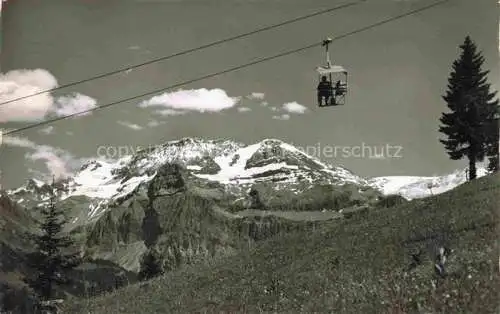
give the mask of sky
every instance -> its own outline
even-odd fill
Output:
[[[1,184],[6,187],[14,187],[31,177],[42,178],[47,175],[70,176],[86,159],[119,157],[116,151],[120,148],[121,154],[134,152],[138,148],[184,137],[225,138],[249,144],[268,138],[276,138],[298,146],[323,160],[346,168],[361,176],[412,175],[435,175],[448,173],[465,166],[467,161],[450,161],[438,139],[439,116],[446,108],[442,99],[453,60],[458,57],[458,47],[469,34],[482,51],[486,59],[485,68],[491,71],[489,79],[496,91],[499,85],[499,38],[498,5],[496,0],[453,0],[430,10],[331,43],[331,56],[334,62],[349,70],[349,91],[347,105],[320,109],[316,105],[315,87],[318,79],[314,69],[323,63],[324,53],[319,47],[250,67],[25,131],[4,138],[0,150]],[[4,3],[2,13],[2,40],[0,84],[0,102],[44,90],[174,53],[334,6],[349,1],[257,0],[109,0],[23,0]],[[427,0],[370,0],[363,4],[143,67],[126,71],[116,75],[0,106],[0,128],[10,130],[114,102],[317,42],[327,36],[334,37],[434,2]],[[102,156],[103,146],[108,152]]]

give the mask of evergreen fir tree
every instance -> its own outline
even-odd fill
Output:
[[[488,165],[487,169],[490,173],[494,173],[499,171],[500,164],[499,157],[499,151],[500,131],[499,120],[495,119],[492,124],[489,133],[491,136],[488,152]]]
[[[141,264],[141,269],[138,275],[139,280],[147,280],[157,276],[163,274],[163,269],[161,263],[161,258],[159,253],[155,248],[150,248],[143,256]]]
[[[452,63],[452,71],[448,80],[448,90],[443,98],[451,112],[442,114],[440,120],[442,124],[438,130],[449,138],[440,140],[444,145],[451,160],[459,160],[465,157],[469,159],[469,180],[476,179],[476,163],[493,154],[493,149],[495,137],[490,131],[495,127],[498,111],[498,100],[493,100],[497,92],[490,92],[490,84],[486,83],[488,71],[483,71],[482,66],[484,62],[484,58],[468,35],[460,47],[462,51],[460,57]]]
[[[80,264],[81,260],[78,253],[68,253],[74,243],[69,236],[63,234],[63,227],[67,221],[64,217],[63,211],[55,206],[54,183],[52,186],[50,200],[48,206],[41,210],[42,218],[40,225],[41,233],[33,236],[36,250],[29,257],[29,264],[35,271],[34,276],[25,278],[24,280],[42,301],[47,301],[54,297],[54,288],[57,286],[70,284],[71,280],[67,276],[67,272]]]

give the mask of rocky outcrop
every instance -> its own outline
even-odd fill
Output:
[[[233,251],[237,240],[227,218],[217,215],[213,208],[216,204],[213,200],[198,194],[198,190],[187,183],[187,174],[183,168],[177,165],[166,165],[160,169],[157,177],[152,181],[148,191],[150,202],[148,210],[148,219],[144,221],[149,225],[148,230],[149,238],[146,245],[150,246],[155,245],[162,256],[163,256],[166,270],[174,268],[181,264],[221,254],[225,254]]]
[[[290,166],[295,166],[312,171],[318,171],[325,170],[323,165],[317,162],[309,156],[300,151],[287,146],[281,141],[272,139],[268,139],[261,142],[261,146],[259,148],[247,161],[245,165],[245,169],[248,169],[256,167],[262,167],[268,165],[280,163],[285,163]]]
[[[208,156],[204,156],[202,157],[196,158],[191,161],[188,165],[193,165],[198,169],[194,169],[197,173],[202,174],[214,174],[218,173],[221,169],[219,165],[212,158]]]
[[[158,173],[150,183],[147,189],[139,189],[134,196],[119,206],[108,211],[94,224],[88,230],[87,250],[93,258],[106,258],[117,263],[123,259],[123,251],[129,254],[134,250],[141,250],[135,252],[138,257],[135,262],[122,265],[131,271],[137,272],[140,268],[139,261],[146,249],[150,247],[156,247],[162,256],[167,269],[172,269],[181,264],[234,251],[239,237],[235,237],[234,228],[228,218],[218,214],[212,209],[216,204],[215,200],[206,196],[217,194],[220,190],[201,189],[189,181],[189,175],[185,168],[177,164],[166,164],[158,169]],[[136,245],[143,242],[143,246]],[[118,246],[125,249],[118,250]]]
[[[260,183],[252,186],[248,194],[247,200],[245,204],[249,204],[249,208],[255,208],[265,210],[290,211],[317,211],[326,210],[337,211],[343,208],[365,204],[370,205],[376,203],[380,194],[376,191],[362,188],[353,184],[345,184],[341,186],[326,185],[317,185],[304,189],[299,192],[292,190],[276,190],[270,183]],[[239,203],[243,204],[243,200]]]

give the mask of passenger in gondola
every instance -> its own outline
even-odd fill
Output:
[[[339,96],[343,95],[344,90],[343,89],[341,80],[339,80],[336,82],[335,89],[335,93],[338,97]]]
[[[318,101],[319,106],[322,106],[322,102],[324,98],[324,102],[327,106],[330,100],[333,96],[333,90],[332,83],[328,80],[326,76],[322,76],[320,81],[317,87],[317,91]]]

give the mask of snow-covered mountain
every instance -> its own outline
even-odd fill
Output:
[[[446,192],[468,181],[466,168],[461,170],[457,170],[450,174],[439,176],[429,176],[425,177],[421,176],[390,176],[376,177],[368,180],[369,184],[386,195],[394,194],[398,194],[409,200],[426,197]],[[488,174],[487,170],[483,167],[478,167],[477,172],[477,177],[481,177]]]
[[[236,196],[247,193],[252,185],[259,183],[272,183],[272,189],[292,191],[298,193],[319,184],[328,184],[341,185],[348,183],[369,187],[368,181],[344,168],[328,165],[285,142],[275,139],[266,139],[251,145],[246,145],[228,140],[208,140],[197,138],[184,138],[176,141],[172,141],[137,152],[135,155],[127,156],[116,161],[93,160],[88,162],[72,177],[58,183],[60,201],[81,195],[90,199],[89,216],[96,216],[103,212],[107,204],[125,199],[142,185],[147,185],[155,176],[159,167],[167,163],[175,162],[183,165],[192,176],[198,180],[218,184],[228,192]],[[22,205],[40,205],[47,201],[50,190],[46,184],[38,180],[29,180],[25,185],[17,189],[8,191],[9,196]]]
[[[205,140],[197,138],[185,138],[175,141],[171,141],[120,159],[114,162],[109,162],[98,160],[90,161],[83,165],[76,175],[64,182],[64,191],[62,199],[72,196],[83,195],[93,198],[108,199],[117,199],[131,192],[139,185],[152,179],[160,166],[166,163],[176,162],[183,165],[198,178],[216,182],[226,185],[248,185],[257,182],[270,181],[291,184],[302,182],[316,183],[320,181],[341,183],[350,182],[358,184],[367,184],[366,180],[341,167],[336,167],[326,164],[288,144],[276,139],[266,139],[255,144],[249,145],[223,140]],[[44,183],[39,180],[29,180],[27,184],[8,193],[14,195],[27,192],[40,192]]]
[[[197,138],[185,138],[169,142],[143,150],[115,161],[92,160],[82,166],[75,176],[59,183],[60,199],[64,200],[73,196],[84,196],[92,199],[91,210],[93,216],[108,203],[125,198],[141,185],[146,184],[154,178],[159,167],[166,163],[176,162],[182,164],[197,179],[220,184],[227,191],[235,194],[246,193],[253,184],[265,182],[272,183],[275,190],[290,190],[298,193],[316,184],[328,184],[341,185],[347,183],[372,187],[386,194],[399,194],[408,199],[420,198],[445,192],[467,181],[465,170],[459,170],[449,175],[428,177],[410,176],[388,176],[366,179],[356,175],[347,169],[326,164],[291,145],[276,139],[266,139],[251,145],[246,145],[228,140],[208,140]],[[8,191],[8,194],[20,204],[37,204],[48,199],[48,186],[39,180],[31,179],[23,186],[15,190]],[[483,168],[478,168],[478,176],[483,176],[487,171]]]

